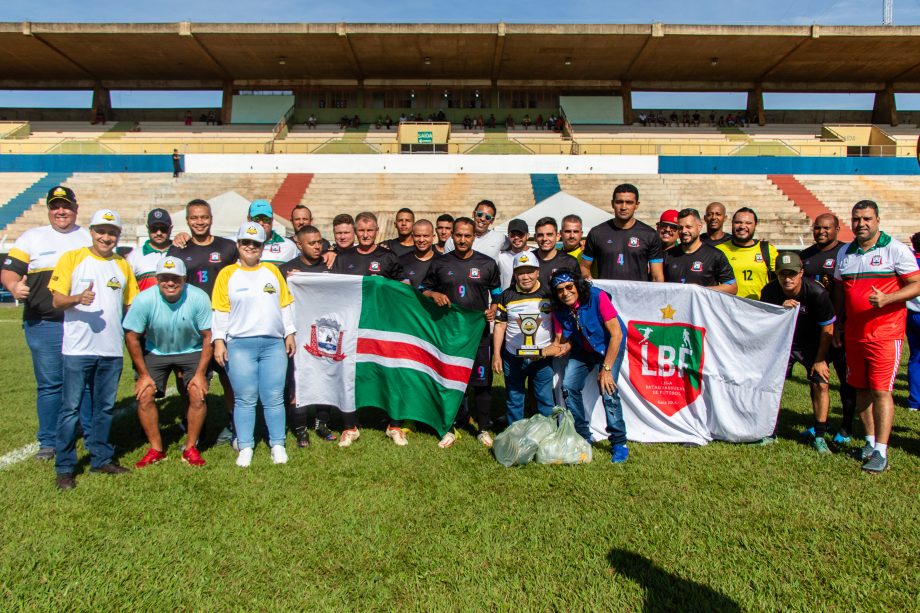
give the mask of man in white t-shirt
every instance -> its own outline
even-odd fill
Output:
[[[512,219],[508,225],[508,240],[510,245],[508,249],[502,250],[499,254],[497,261],[501,279],[501,289],[504,290],[510,287],[513,279],[513,263],[517,254],[527,251],[528,253],[533,251],[526,245],[529,238],[529,229],[527,223],[521,219]],[[474,241],[474,251],[475,249],[475,239]]]
[[[57,488],[67,490],[75,488],[77,416],[84,388],[88,382],[92,388],[92,420],[87,429],[88,447],[91,460],[91,472],[114,475],[128,472],[114,460],[114,448],[109,439],[118,384],[123,364],[123,336],[122,319],[125,307],[130,304],[138,292],[136,280],[128,263],[115,252],[122,226],[119,216],[108,208],[94,213],[90,223],[91,246],[67,252],[60,257],[48,285],[54,308],[64,311],[63,356],[63,394],[56,435],[55,463]]]
[[[495,219],[497,211],[495,204],[489,200],[482,200],[477,204],[472,216],[474,223],[474,235],[473,250],[481,253],[497,261],[500,252],[510,247],[508,239],[505,235],[490,229]],[[444,254],[454,250],[454,244],[451,237],[445,242]]]

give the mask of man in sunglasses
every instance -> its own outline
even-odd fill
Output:
[[[148,213],[147,220],[148,240],[139,248],[133,249],[126,258],[134,273],[140,292],[157,285],[156,271],[159,261],[166,256],[171,244],[172,221],[170,215],[165,209],[155,208]]]
[[[261,261],[279,266],[297,257],[300,253],[295,243],[291,240],[283,237],[273,230],[273,211],[270,203],[263,199],[256,199],[250,205],[247,220],[258,223],[264,230],[266,238],[263,248]]]
[[[495,204],[489,200],[482,200],[477,205],[473,213],[472,219],[474,223],[474,241],[472,246],[473,250],[486,255],[497,262],[501,251],[508,249],[511,244],[506,236],[490,229],[495,219],[497,210]],[[444,246],[444,253],[452,252],[455,248],[452,236],[446,242]]]
[[[54,457],[55,434],[62,397],[62,373],[63,311],[54,308],[48,286],[53,269],[64,252],[90,246],[91,240],[89,232],[76,224],[78,205],[73,190],[63,186],[56,186],[49,191],[46,198],[49,225],[29,229],[16,240],[2,266],[0,281],[16,300],[23,303],[23,331],[32,356],[34,373],[37,385],[38,442],[39,448],[36,459],[49,460]],[[90,406],[87,393],[81,406],[81,421],[85,430],[89,431]]]
[[[679,236],[678,211],[674,209],[670,209],[664,211],[661,215],[659,221],[656,226],[663,250],[667,251],[679,243]]]

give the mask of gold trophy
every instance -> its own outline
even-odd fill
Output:
[[[534,342],[534,337],[538,330],[542,318],[542,314],[525,314],[518,316],[519,325],[521,331],[524,336],[524,342],[517,351],[517,357],[532,357],[540,355],[540,349]]]

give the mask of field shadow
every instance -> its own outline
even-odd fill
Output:
[[[741,612],[741,608],[737,602],[705,585],[679,577],[665,570],[647,558],[631,551],[615,548],[608,553],[608,560],[614,572],[626,576],[640,584],[645,592],[644,612],[696,611]]]

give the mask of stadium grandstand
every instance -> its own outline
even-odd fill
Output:
[[[475,202],[486,197],[499,204],[499,226],[561,190],[607,211],[613,185],[629,181],[641,189],[640,218],[652,223],[665,208],[704,207],[711,201],[756,208],[762,220],[757,234],[781,246],[800,247],[810,242],[810,220],[828,210],[845,217],[854,200],[870,198],[881,204],[886,228],[903,240],[913,233],[918,212],[917,112],[897,109],[896,94],[920,92],[920,27],[780,26],[445,24],[228,24],[216,23],[107,24],[0,22],[0,89],[92,91],[88,108],[2,108],[0,114],[0,249],[4,252],[24,230],[44,222],[43,194],[56,183],[73,187],[80,201],[80,222],[105,205],[119,209],[127,223],[122,244],[137,244],[146,211],[157,206],[178,212],[192,198],[214,199],[226,194],[271,200],[278,217],[286,217],[297,203],[308,205],[325,234],[336,212],[375,210],[390,237],[394,212],[405,205],[424,216],[468,214]],[[871,111],[765,109],[765,92],[869,93],[875,96]],[[695,110],[633,108],[637,92],[737,92],[747,96],[743,107]],[[212,108],[113,108],[112,91],[220,91],[221,104]],[[185,173],[173,179],[170,154],[180,153]]]

